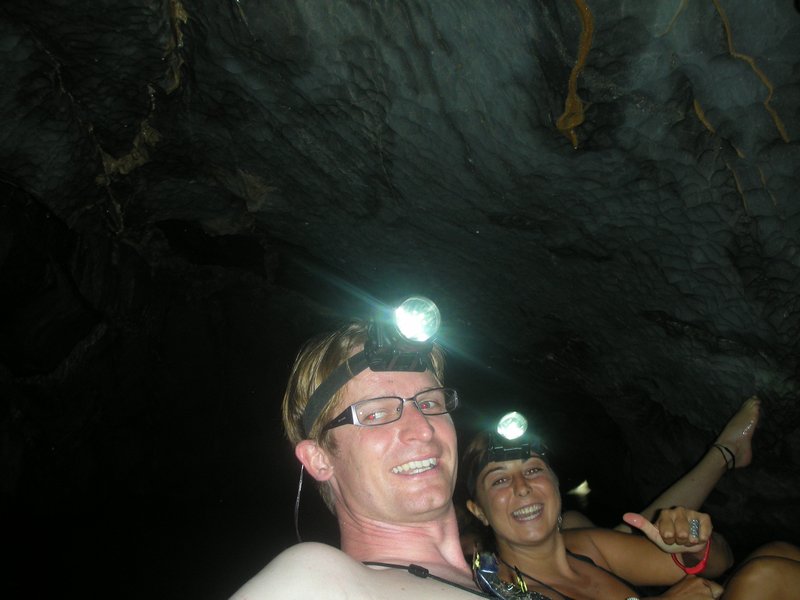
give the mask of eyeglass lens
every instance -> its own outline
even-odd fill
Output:
[[[359,424],[367,426],[384,424],[397,420],[401,417],[405,400],[414,400],[422,413],[428,415],[438,415],[448,413],[457,406],[457,396],[454,390],[446,388],[438,388],[436,389],[423,391],[408,399],[397,397],[383,397],[366,400],[357,404],[355,412]]]

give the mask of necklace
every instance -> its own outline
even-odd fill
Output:
[[[561,595],[565,597],[563,594],[553,587],[530,575],[521,570],[517,567],[511,565],[498,555],[497,554],[497,558],[505,565],[514,572],[515,572],[548,589]]]
[[[565,598],[569,598],[561,592],[553,587],[522,571],[518,568],[509,564],[498,555],[497,558],[505,565],[519,576],[523,576],[540,585],[561,595]],[[638,596],[630,596],[625,600],[639,600]],[[620,578],[613,573],[606,571],[618,579]],[[621,580],[619,580],[623,583],[628,583]]]
[[[476,581],[481,589],[489,593],[492,597],[507,600],[550,600],[550,598],[534,590],[529,590],[519,571],[514,570],[516,583],[510,583],[503,580],[499,577],[497,558],[492,553],[481,553],[476,551],[473,561],[473,572]]]
[[[430,573],[428,569],[418,565],[410,564],[406,566],[388,563],[369,561],[363,561],[363,564],[369,566],[379,566],[389,568],[405,570],[416,577],[423,578],[429,578],[484,598],[492,598],[492,596],[479,591]]]

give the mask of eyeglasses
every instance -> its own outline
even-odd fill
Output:
[[[458,405],[458,396],[455,389],[440,387],[422,391],[409,398],[391,396],[368,399],[357,402],[349,406],[340,414],[323,427],[323,432],[333,428],[348,424],[353,424],[359,426],[376,426],[390,423],[400,419],[406,402],[412,402],[423,415],[431,416],[449,413],[456,409]]]

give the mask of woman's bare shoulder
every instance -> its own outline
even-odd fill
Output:
[[[607,529],[599,528],[587,528],[566,531],[562,532],[563,537],[566,548],[574,554],[581,555],[592,559],[595,563],[607,568],[608,564],[604,552],[614,551],[620,542],[619,536],[626,536],[631,537],[630,535]]]
[[[619,564],[619,557],[624,557],[628,560],[643,561],[652,559],[652,551],[655,547],[645,536],[603,528],[592,528],[566,531],[562,531],[566,548],[573,553],[591,558],[597,565],[609,570],[614,570],[613,565]]]

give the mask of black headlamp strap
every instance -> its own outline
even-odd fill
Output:
[[[306,406],[303,417],[303,424],[306,436],[310,434],[310,430],[331,397],[353,377],[367,368],[368,364],[364,350],[362,350],[337,367],[328,377],[312,394]]]
[[[531,444],[527,442],[520,445],[513,446],[507,442],[505,446],[495,443],[488,450],[484,463],[481,467],[481,469],[490,462],[498,462],[514,460],[525,460],[537,450],[532,448]]]

